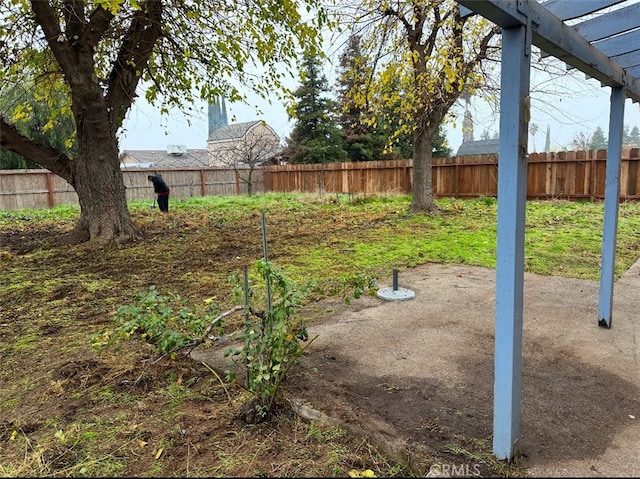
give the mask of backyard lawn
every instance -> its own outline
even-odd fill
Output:
[[[286,277],[287,282],[307,292],[296,315],[307,322],[317,319],[313,304],[329,297],[351,302],[361,294],[375,293],[378,278],[390,276],[390,271],[434,262],[495,267],[497,206],[495,198],[437,200],[441,212],[431,215],[409,214],[410,196],[365,196],[286,194],[197,198],[171,201],[169,214],[162,214],[142,202],[129,205],[134,220],[146,233],[143,241],[100,249],[57,244],[56,236],[71,229],[78,216],[77,207],[59,207],[49,210],[0,212],[0,442],[0,476],[283,476],[412,475],[410,466],[390,457],[368,438],[356,438],[340,428],[302,420],[281,400],[273,417],[261,423],[248,424],[237,417],[251,397],[241,381],[229,381],[223,374],[189,359],[183,354],[159,354],[134,331],[118,350],[108,348],[101,352],[92,347],[92,334],[113,329],[118,307],[131,304],[139,294],[154,286],[159,295],[180,296],[196,315],[203,315],[212,302],[225,312],[241,304],[233,294],[237,282],[229,280],[264,257]],[[534,273],[597,280],[599,275],[603,203],[553,201],[528,201],[525,252],[526,271]],[[620,204],[615,275],[621,275],[638,259],[640,244],[640,203]],[[242,314],[225,319],[225,328],[242,327]],[[518,469],[506,469],[496,462],[492,474],[518,474]]]

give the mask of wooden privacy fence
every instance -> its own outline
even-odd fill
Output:
[[[301,192],[363,194],[369,195],[378,193],[411,194],[413,190],[412,160],[382,161],[300,165],[280,165],[254,169],[208,168],[152,170],[148,169],[128,169],[123,171],[128,200],[154,200],[153,187],[146,177],[156,171],[161,173],[171,188],[172,199],[205,196],[245,194],[249,191],[247,181],[251,172],[252,192]],[[592,151],[533,153],[528,157],[528,180],[527,193],[529,198],[550,198],[598,200],[604,198],[606,159],[606,150]],[[439,158],[433,159],[432,178],[433,193],[437,197],[458,197],[497,196],[498,164],[497,155]],[[35,209],[51,207],[60,204],[78,204],[77,194],[65,181],[46,170],[0,170],[0,210]],[[640,199],[640,148],[623,149],[620,194],[621,200]]]
[[[248,190],[249,169],[218,168],[194,169],[127,169],[123,171],[127,200],[153,200],[155,196],[152,185],[147,178],[149,174],[160,173],[170,187],[172,198],[187,198],[197,196],[205,196],[247,194]],[[0,171],[0,210],[39,209],[62,204],[79,204],[76,192],[66,181],[47,170],[37,169],[35,170],[10,170]],[[251,172],[252,190],[255,194],[264,191],[262,182],[263,170],[258,167]]]
[[[319,192],[361,194],[392,193],[409,194],[413,191],[412,160],[270,166],[264,170],[264,191],[293,192]],[[528,156],[527,198],[602,199],[604,195],[606,160],[606,150],[592,151],[533,153]],[[436,197],[460,197],[497,196],[498,174],[498,155],[483,155],[443,158],[433,158],[432,181],[433,192]],[[640,148],[623,149],[620,198],[624,200],[640,198],[640,177],[638,173],[640,158]]]

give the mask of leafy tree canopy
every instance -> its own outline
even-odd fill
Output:
[[[17,85],[5,91],[0,98],[0,112],[5,116],[17,118],[17,129],[22,134],[52,148],[58,149],[68,155],[73,156],[74,152],[75,125],[70,115],[59,116],[59,112],[63,109],[68,99],[61,93],[51,88],[46,98],[37,95],[33,85]],[[38,164],[24,158],[17,154],[0,147],[0,169],[29,168],[40,168]],[[58,116],[58,121],[52,121]]]
[[[366,59],[360,72],[365,82],[365,88],[350,90],[351,99],[355,105],[368,105],[373,114],[367,118],[372,125],[383,124],[390,126],[397,138],[412,134],[414,188],[411,210],[431,211],[436,209],[432,192],[431,163],[433,150],[441,126],[446,119],[450,109],[463,93],[473,94],[484,84],[486,77],[482,68],[487,68],[484,62],[498,51],[494,39],[498,30],[478,16],[461,17],[458,3],[453,0],[406,0],[395,2],[380,0],[366,0],[356,7],[344,2],[339,13],[361,39],[361,56]]]
[[[326,22],[326,16],[321,9],[312,23],[304,22],[296,0],[277,0],[246,2],[201,0],[197,2],[136,0],[37,1],[7,0],[0,7],[0,58],[5,66],[0,75],[1,88],[34,80],[42,99],[53,84],[61,91],[68,90],[61,82],[68,73],[64,60],[74,54],[74,45],[83,45],[95,56],[94,78],[110,95],[111,103],[120,107],[113,114],[118,126],[138,92],[126,87],[141,80],[146,87],[145,98],[153,104],[159,105],[164,113],[192,104],[196,98],[211,100],[221,93],[231,101],[246,100],[246,87],[262,95],[284,91],[283,80],[303,47],[315,55],[320,54],[318,28]],[[42,37],[41,29],[47,29],[45,36],[54,35],[60,51],[56,52]],[[310,12],[315,2],[307,0],[301,4]],[[117,98],[129,94],[129,98]]]
[[[51,113],[48,124],[51,129],[63,129],[64,117],[72,117],[75,124],[76,150],[67,153],[19,129],[19,124],[31,122],[31,112],[25,105],[13,104],[10,112],[0,112],[0,146],[38,163],[65,179],[78,193],[81,215],[73,235],[77,240],[124,241],[141,236],[128,214],[124,184],[119,166],[118,136],[127,113],[144,86],[146,99],[166,113],[175,108],[191,105],[196,97],[209,101],[220,94],[232,101],[244,100],[247,87],[262,96],[276,92],[289,93],[284,85],[285,73],[291,70],[301,52],[320,56],[321,29],[327,22],[327,16],[314,0],[197,0],[4,0],[0,5],[0,97],[18,85],[32,85],[32,97],[48,104]],[[59,92],[66,101],[61,104],[48,91]]]

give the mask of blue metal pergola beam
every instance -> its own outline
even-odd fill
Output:
[[[550,0],[544,3],[546,9],[547,9],[561,20],[569,20],[593,13],[605,8],[610,7],[623,2],[625,0],[585,0],[568,2],[567,0]]]
[[[609,38],[603,39],[593,43],[595,47],[609,57],[625,54],[632,52],[639,56],[638,51],[638,45],[640,45],[640,30],[635,30],[620,34]]]
[[[498,459],[512,459],[519,439],[521,386],[524,262],[524,243],[527,161],[527,135],[529,118],[530,58],[532,43],[612,88],[607,165],[605,183],[605,203],[598,325],[610,327],[613,298],[614,271],[620,179],[620,169],[625,95],[636,101],[640,101],[640,81],[614,59],[589,42],[557,16],[559,11],[563,19],[578,18],[586,13],[592,13],[622,1],[591,0],[587,1],[553,0],[541,4],[531,0],[457,0],[465,9],[465,15],[472,11],[480,14],[502,27],[502,64],[501,81],[496,285],[495,352],[493,452]],[[635,18],[637,28],[628,29],[632,34],[619,35],[623,42],[630,42],[628,66],[637,60],[632,54],[640,52],[635,32],[640,32],[640,18]],[[607,36],[599,43],[606,46],[618,43],[619,39]],[[605,25],[607,32],[616,31],[616,26]],[[545,6],[552,6],[556,13],[551,13]]]
[[[629,74],[628,68],[640,65],[640,51],[634,51],[618,55],[616,55],[612,58],[621,65],[625,70]]]
[[[599,301],[599,314],[598,319],[599,325],[607,328],[611,327],[614,278],[615,280],[615,252],[616,248],[620,187],[620,179],[622,148],[622,142],[625,98],[621,87],[613,88],[611,93],[608,146],[605,179],[605,191],[601,271]]]
[[[519,436],[520,422],[523,303],[525,210],[527,187],[527,158],[530,70],[530,37],[527,26],[521,25],[502,29],[502,68],[507,71],[501,77],[500,120],[500,140],[498,160],[498,201],[495,332],[494,385],[494,423],[493,446],[494,454],[501,459],[511,458]]]
[[[604,85],[624,88],[625,96],[635,101],[640,101],[640,79],[627,74],[622,67],[583,38],[577,31],[563,23],[560,19],[545,8],[546,3],[541,4],[534,1],[492,0],[458,0],[460,4],[499,25],[506,28],[531,22],[532,38],[532,43],[542,50],[587,74],[591,77],[597,79]],[[585,4],[592,6],[603,2],[595,1],[585,1],[581,2],[562,0],[573,9]]]
[[[590,42],[600,40],[604,38],[638,28],[638,18],[640,18],[640,4],[634,4],[591,19],[584,21],[572,26],[584,39]],[[548,8],[548,3],[543,4]]]
[[[628,74],[638,76],[640,76],[640,65],[635,65],[635,66],[627,68],[626,70]]]

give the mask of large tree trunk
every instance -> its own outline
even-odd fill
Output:
[[[421,211],[426,212],[432,212],[439,211],[434,201],[432,185],[432,146],[437,134],[437,128],[433,129],[423,127],[419,127],[414,130],[413,159],[413,194],[410,209],[415,212]]]
[[[110,124],[109,112],[96,81],[96,84],[81,90],[84,95],[78,96],[72,95],[72,106],[77,127],[78,157],[71,162],[72,174],[71,183],[78,195],[81,212],[80,218],[75,228],[70,235],[70,240],[74,242],[89,241],[96,244],[102,244],[114,241],[120,243],[142,238],[142,232],[133,222],[128,209],[124,181],[120,166],[117,138]]]
[[[70,234],[69,239],[75,243],[90,241],[95,244],[102,244],[114,241],[120,243],[131,241],[142,237],[142,232],[133,222],[128,209],[124,182],[118,159],[117,148],[104,148],[104,141],[99,143],[92,140],[87,147],[81,149],[79,161],[74,162],[74,186],[78,195],[81,211],[81,215],[75,228]]]
[[[33,146],[33,141],[23,138],[13,129],[0,134],[0,145],[9,144],[10,149],[61,175],[77,192],[81,210],[80,219],[68,239],[74,242],[90,241],[95,244],[130,241],[142,236],[141,230],[134,225],[127,206],[124,181],[119,165],[117,132],[134,98],[138,83],[161,33],[163,7],[161,0],[148,0],[132,15],[108,77],[100,79],[97,74],[96,59],[102,37],[108,33],[116,13],[98,4],[85,19],[85,3],[76,1],[54,2],[31,0],[34,19],[41,29],[69,91],[76,128],[78,147],[77,157],[71,158],[47,148]],[[0,115],[0,127],[6,122]]]

